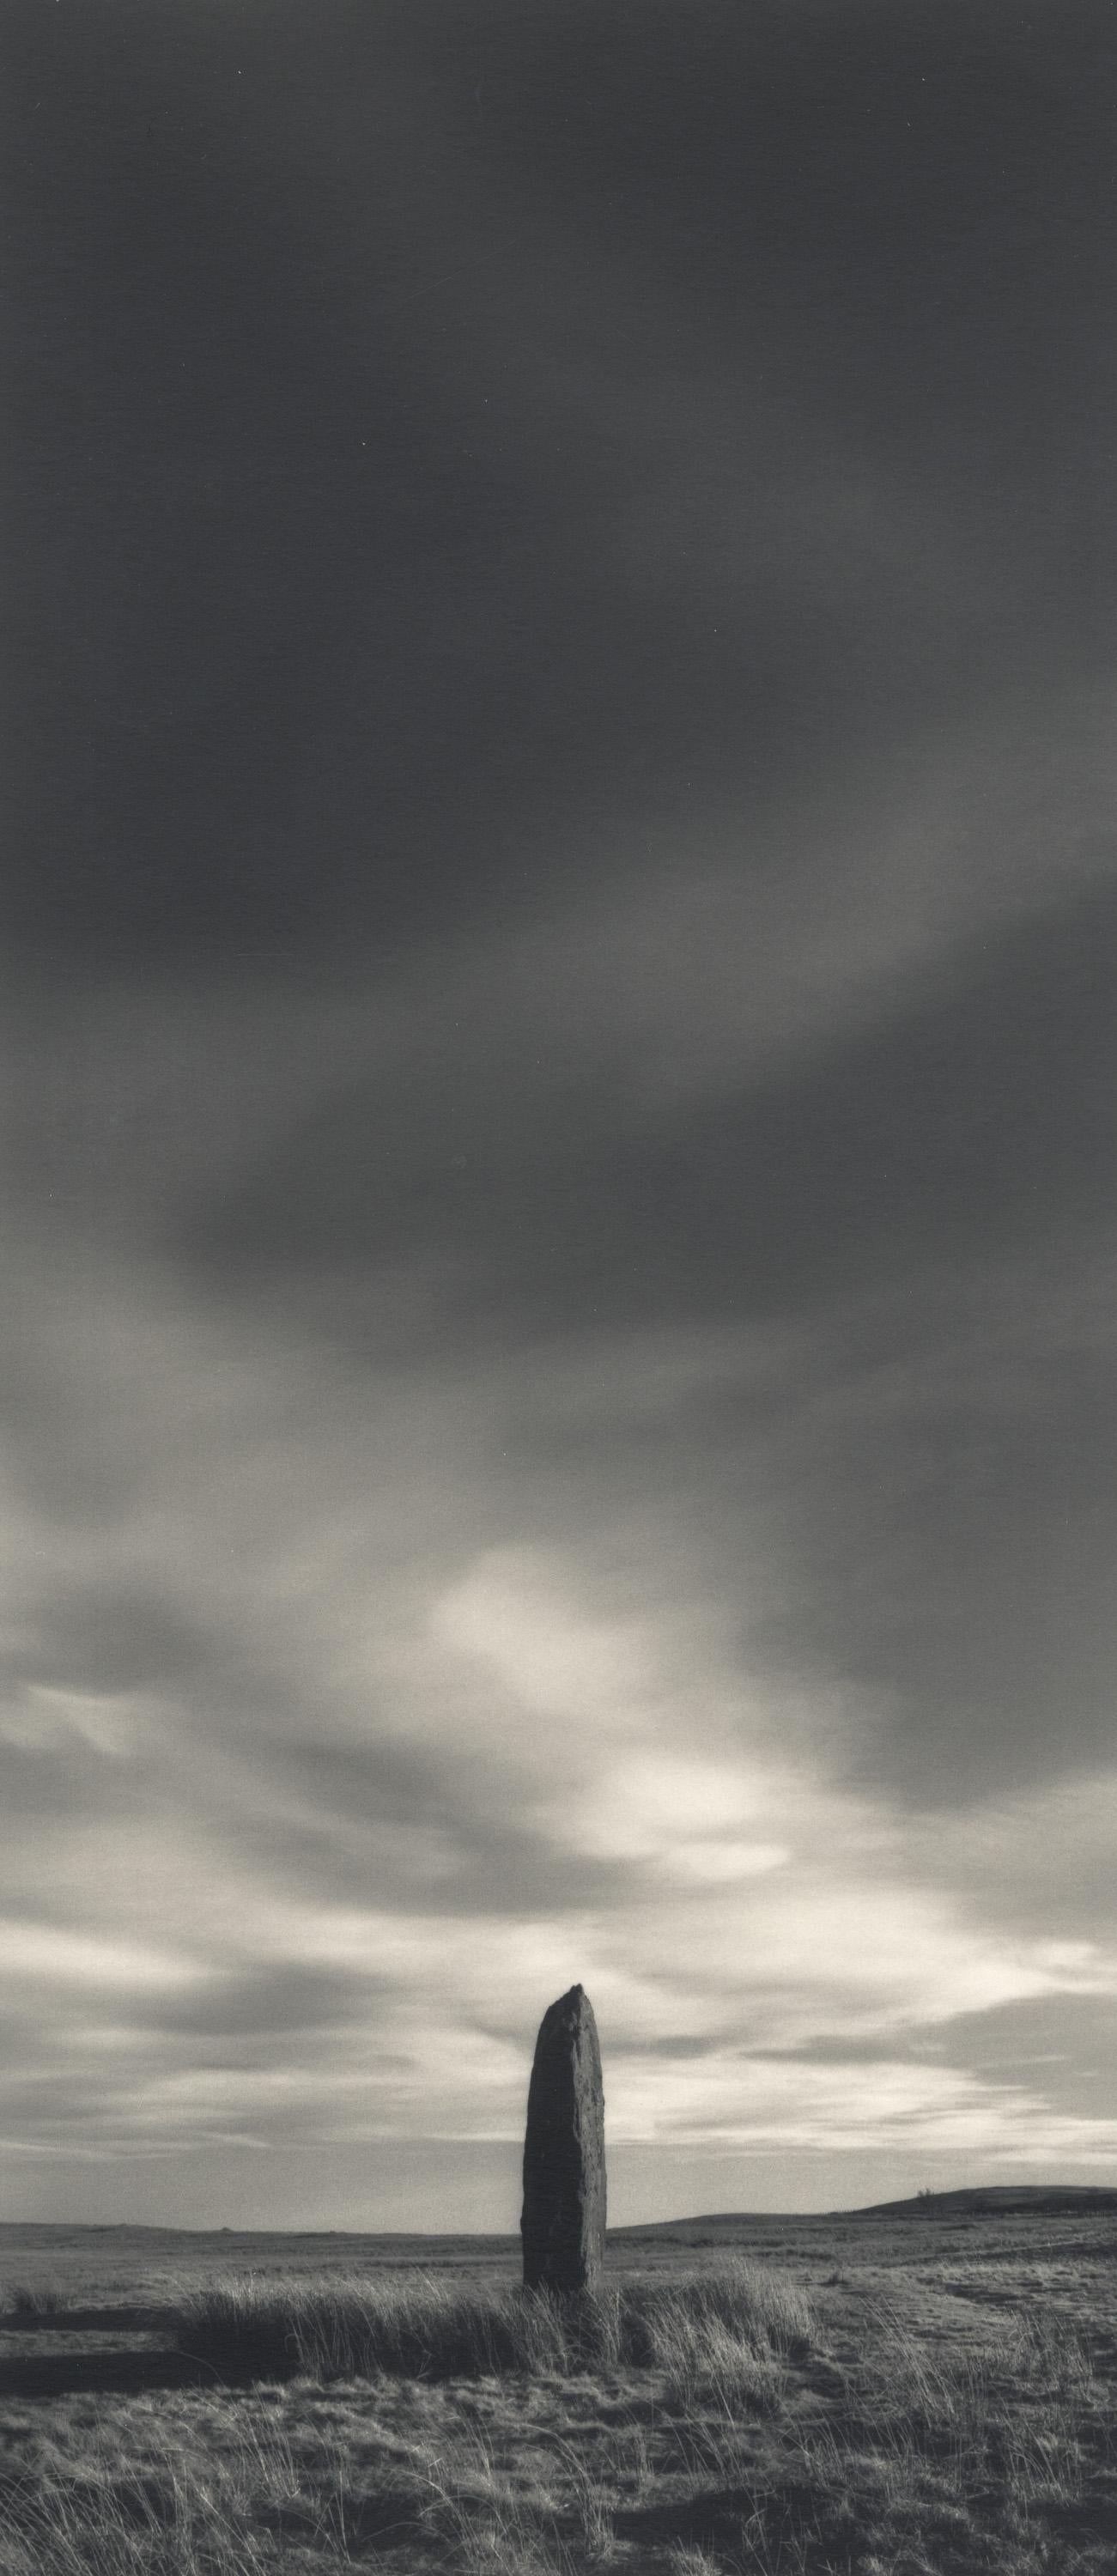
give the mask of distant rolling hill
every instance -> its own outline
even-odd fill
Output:
[[[983,2187],[933,2193],[876,2205],[850,2214],[867,2218],[988,2215],[1067,2215],[1117,2212],[1117,2187],[1057,2185],[1013,2185]]]
[[[850,2223],[862,2220],[943,2219],[973,2217],[1105,2215],[1117,2213],[1117,2186],[1010,2185],[978,2187],[930,2193],[861,2208],[827,2213],[770,2215],[768,2224],[808,2227],[837,2219]],[[743,2229],[754,2231],[766,2222],[757,2213],[727,2212],[610,2229],[610,2241],[666,2238],[695,2245],[729,2241]]]

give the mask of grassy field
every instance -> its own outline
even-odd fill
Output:
[[[258,2576],[271,2569],[320,2576],[348,2567],[471,2576],[971,2576],[1112,2576],[1117,2564],[1117,2216],[1111,2211],[977,2213],[945,2206],[935,2215],[707,2222],[613,2237],[604,2293],[565,2313],[520,2295],[512,2240],[165,2236],[153,2231],[0,2229],[0,2572],[8,2576]]]

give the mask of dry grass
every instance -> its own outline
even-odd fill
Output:
[[[9,2282],[4,2289],[2,2315],[15,2323],[27,2323],[61,2316],[68,2303],[64,2287],[57,2278],[46,2277],[34,2280],[17,2280]]]
[[[1113,2576],[1117,2547],[1112,2261],[1057,2260],[1042,2289],[1006,2256],[976,2280],[971,2246],[916,2269],[820,2249],[810,2290],[801,2267],[709,2257],[702,2271],[618,2275],[597,2299],[563,2308],[497,2280],[402,2275],[224,2279],[180,2300],[180,2340],[215,2372],[210,2387],[0,2402],[0,2576],[337,2576],[356,2567],[388,2576]]]
[[[389,2375],[419,2380],[473,2378],[513,2372],[569,2374],[623,2366],[657,2369],[680,2391],[711,2385],[743,2388],[773,2373],[776,2363],[810,2347],[810,2307],[801,2286],[768,2267],[732,2259],[720,2269],[676,2280],[630,2280],[566,2302],[508,2285],[451,2283],[431,2276],[293,2283],[252,2275],[219,2279],[182,2301],[180,2348],[228,2381],[313,2375],[323,2381]]]

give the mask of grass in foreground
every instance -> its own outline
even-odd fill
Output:
[[[448,2286],[423,2277],[304,2283],[226,2280],[183,2306],[181,2340],[211,2358],[213,2390],[11,2404],[0,2412],[0,2576],[335,2576],[355,2567],[397,2576],[766,2576],[1110,2576],[1117,2561],[1117,2441],[1114,2430],[1112,2321],[1026,2294],[975,2305],[969,2278],[950,2308],[944,2272],[880,2293],[872,2274],[825,2274],[812,2293],[775,2266],[727,2262],[696,2275],[622,2279],[566,2311],[498,2285]]]
[[[288,2284],[244,2276],[210,2284],[183,2303],[180,2346],[226,2379],[311,2375],[323,2381],[389,2375],[425,2381],[516,2372],[565,2374],[605,2367],[659,2370],[680,2386],[742,2373],[757,2385],[791,2355],[809,2348],[811,2319],[806,2294],[794,2280],[760,2265],[737,2262],[680,2280],[629,2280],[567,2303],[510,2286],[448,2283],[432,2277]]]

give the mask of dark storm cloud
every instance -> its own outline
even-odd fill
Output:
[[[1089,2085],[1088,2101],[1091,2117],[1117,2116],[1117,2074],[1113,2052],[1114,2008],[1110,1996],[1061,1996],[1017,2001],[982,2015],[960,2015],[951,2027],[948,2046],[952,2062],[997,2083],[1034,2082],[1038,2071],[1053,2108],[1070,2110],[1083,2101],[1083,2085]]]
[[[506,105],[501,131],[525,189],[528,169],[586,235],[608,234],[657,275],[701,288],[752,353],[783,344],[795,375],[784,427],[808,447],[818,410],[836,430],[909,446],[930,466],[948,434],[956,463],[982,479],[1025,485],[1057,464],[1053,434],[1071,439],[1070,461],[1106,471],[1105,422],[1075,391],[1097,393],[1112,356],[1093,336],[1091,303],[1113,278],[1114,246],[1103,219],[1114,199],[1105,75],[1114,65],[1112,15],[1105,5],[1020,11],[924,2],[888,16],[875,7],[595,10],[590,6],[523,16],[506,54],[494,48],[488,97]],[[1063,365],[1049,378],[1044,360],[1056,348]],[[1013,399],[1025,382],[1037,398],[1025,407]],[[1069,495],[1088,507],[1098,486]]]
[[[1,1737],[5,1808],[10,1819],[25,1831],[41,1825],[117,1814],[131,1802],[115,1767],[75,1730],[60,1730],[49,1750]]]
[[[1104,11],[1042,8],[1008,32],[993,11],[788,13],[456,9],[14,12],[6,41],[22,111],[13,170],[22,375],[9,935],[41,952],[143,958],[384,945],[539,893],[538,816],[566,817],[561,872],[577,866],[580,818],[687,807],[696,780],[745,795],[872,753],[1030,667],[1074,667],[1097,650],[1108,586],[1105,310],[1114,259]],[[896,475],[922,488],[897,559],[880,543]],[[971,557],[975,589],[936,586],[951,550]]]
[[[1109,1568],[1114,1507],[1113,1436],[1117,1398],[1111,1358],[1100,1368],[1089,1353],[1034,1358],[1026,1386],[996,1386],[997,1357],[984,1345],[985,1382],[937,1399],[920,1384],[920,1351],[908,1352],[909,1389],[871,1423],[844,1417],[816,1457],[814,1493],[798,1490],[796,1520],[799,1584],[764,1644],[776,1658],[820,1657],[879,1717],[851,1748],[855,1770],[869,1789],[885,1780],[932,1807],[980,1799],[1007,1785],[1043,1781],[1106,1765],[1112,1748],[1112,1672],[1117,1633]],[[1080,1905],[1089,1903],[1085,1872],[1077,1890]]]
[[[560,1531],[648,1506],[699,1518],[705,1582],[743,1609],[742,1664],[843,1687],[861,1714],[828,1749],[870,1788],[932,1806],[1085,1770],[1105,1759],[1111,1733],[1114,1376],[1102,1316],[1060,1319],[1068,1271],[1104,1261],[1106,1191],[1114,1164],[1111,995],[1117,978],[1117,903],[1105,886],[975,941],[896,985],[864,1026],[684,1106],[612,1100],[595,1063],[535,1062],[521,1026],[434,1030],[420,1017],[404,1080],[350,1082],[178,1223],[178,1258],[248,1322],[336,1355],[338,1386],[303,1395],[280,1354],[241,1407],[238,1371],[211,1368],[186,1504],[187,1526],[220,1474],[236,1481],[239,1457],[275,1442],[294,1499],[308,1433],[335,1441],[355,1402],[380,1446],[384,1392],[358,1393],[377,1344],[375,1282],[382,1269],[427,1272],[436,1285],[409,1325],[415,1407],[427,1368],[491,1367],[484,1454],[447,1557],[523,1514]],[[410,1745],[388,1679],[370,1678],[360,1697],[323,1682],[320,1644],[270,1634],[268,1611],[196,1578],[193,1547],[145,1593],[132,1571],[30,1587],[21,1679],[50,1689],[160,1693],[237,1771],[228,1831],[272,1865],[356,1899],[372,1865],[398,1896],[421,1863],[426,1903],[444,1912],[609,1902],[640,1875],[564,1849],[520,1813],[512,1779],[494,1802],[489,1767],[455,1759],[449,1712],[437,1753]],[[97,1806],[154,1794],[143,1743],[123,1770],[87,1750],[67,1719],[60,1750],[20,1755],[20,1797],[65,1812],[87,1790]],[[711,1359],[648,1409],[617,1360],[626,1335],[651,1327],[691,1332]],[[201,1347],[180,1360],[147,1411],[108,1422],[126,1493],[138,1470],[157,1479],[182,1368],[202,1367]],[[56,1497],[73,1516],[84,1412],[58,1399]],[[221,1832],[226,1768],[191,1789]],[[757,1513],[780,1563],[755,1600]],[[406,1442],[421,1439],[406,1377],[392,1401]],[[732,1347],[741,1327],[769,1336],[762,1366]],[[81,1401],[99,1384],[91,1346]],[[313,1488],[332,1507],[328,1466]]]
[[[432,1914],[466,1918],[473,1914],[512,1918],[535,1910],[556,1917],[618,1902],[639,1889],[644,1873],[627,1861],[573,1851],[554,1829],[547,1831],[522,1810],[535,1791],[510,1781],[501,1800],[493,1801],[490,1777],[478,1778],[476,1761],[456,1759],[452,1736],[424,1759],[404,1742],[260,1744],[260,1757],[272,1780],[296,1785],[298,1814],[289,1827],[289,1852],[298,1852],[302,1883],[354,1903],[368,1898],[369,1860],[359,1829],[410,1828],[435,1844],[439,1862],[424,1892]],[[402,1842],[400,1880],[406,1881],[408,1853]],[[390,1859],[379,1875],[382,1895],[391,1869]],[[281,1849],[273,1829],[269,1847]]]
[[[969,1797],[1005,1778],[1041,1776],[1101,1759],[1111,1728],[1114,1377],[1096,1341],[1033,1352],[1007,1388],[996,1355],[997,1268],[1097,1256],[1117,1144],[1112,995],[1117,988],[1117,895],[1104,883],[967,945],[895,990],[873,1021],[730,1093],[641,1116],[642,1103],[612,1100],[593,1066],[540,1065],[522,1038],[436,1036],[404,1097],[366,1086],[334,1096],[192,1226],[181,1248],[241,1295],[278,1282],[317,1329],[361,1334],[361,1302],[337,1283],[409,1263],[438,1280],[442,1346],[529,1346],[536,1337],[685,1324],[703,1329],[796,1323],[822,1340],[793,1398],[782,1374],[765,1396],[721,1382],[694,1393],[675,1428],[675,1456],[698,1457],[734,1531],[736,1459],[770,1441],[773,1510],[785,1495],[800,1572],[785,1616],[762,1633],[762,1648],[792,1666],[803,1655],[842,1676],[887,1718],[864,1738],[866,1777],[893,1779],[919,1797]],[[583,1437],[583,1467],[592,1484],[624,1444],[606,1380]],[[528,1397],[518,1436],[542,1456],[549,1432]],[[826,1427],[842,1379],[863,1394]],[[882,1414],[872,1383],[891,1367],[894,1383]]]
[[[68,1586],[55,1580],[37,1608],[28,1609],[27,1678],[58,1687],[109,1693],[186,1686],[212,1655],[212,1640],[194,1624],[173,1599],[127,1580],[114,1587],[101,1576],[97,1581]]]
[[[22,1609],[23,1647],[0,1664],[0,1697],[10,1712],[2,1750],[8,1815],[67,1838],[90,1824],[124,1821],[159,1835],[171,1810],[203,1831],[234,1872],[246,1865],[299,1886],[307,1900],[365,1905],[374,1883],[379,1903],[405,1903],[418,1885],[431,1915],[508,1917],[540,1908],[559,1916],[618,1901],[642,1883],[639,1866],[571,1850],[530,1812],[539,1790],[534,1770],[509,1775],[502,1801],[493,1802],[490,1767],[453,1740],[414,1744],[383,1683],[348,1688],[324,1681],[319,1654],[298,1651],[287,1631],[277,1639],[248,1591],[237,1605],[210,1597],[185,1562],[158,1588],[103,1572],[98,1583],[30,1588]],[[176,2028],[214,2009],[215,1987],[168,2010]],[[55,1904],[81,1912],[81,1859],[55,1887]],[[291,2010],[299,2011],[300,1972],[292,1970]]]
[[[1117,982],[1117,891],[1105,886],[949,961],[927,988],[896,998],[880,1024],[841,1040],[767,1083],[658,1114],[653,1125],[615,1105],[596,1067],[552,1065],[548,1097],[529,1047],[502,1052],[499,1029],[470,1056],[458,1054],[451,1034],[423,1060],[403,1096],[372,1086],[331,1096],[279,1146],[270,1168],[242,1175],[215,1208],[202,1210],[181,1245],[225,1277],[429,1258],[444,1266],[450,1314],[459,1300],[469,1329],[562,1329],[690,1316],[792,1315],[884,1278],[896,1282],[992,1245],[1007,1248],[1031,1238],[1038,1215],[1058,1234],[1095,1210],[1117,1149],[1112,998]]]
[[[338,2030],[357,2029],[367,2034],[375,2023],[378,1995],[389,1990],[373,1976],[286,1961],[215,1976],[180,1999],[163,1997],[157,2006],[143,2009],[131,1998],[128,2007],[129,2027],[239,2044],[259,2043],[265,2048],[277,2039],[320,2040],[328,2048]]]
[[[847,2067],[879,2065],[884,2055],[879,2037],[867,2036],[860,2040],[848,2034],[833,2035],[821,2033],[808,2039],[800,2040],[792,2049],[767,2051],[772,2057],[789,2056],[804,2064],[823,2066],[832,2065]],[[912,2040],[891,2038],[886,2056],[893,2061],[905,2057],[918,2058],[928,2053],[927,2035],[922,2033]],[[942,2045],[934,2038],[931,2042],[931,2052]]]
[[[129,2078],[99,2073],[95,2081],[81,2082],[66,2055],[63,2035],[63,2060],[39,2076],[0,2079],[0,2110],[11,2125],[40,2147],[62,2137],[82,2146],[115,2129],[122,2109],[130,2108]]]

